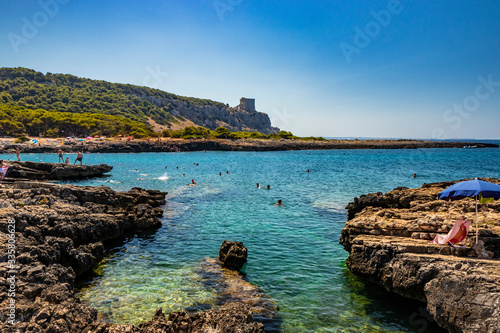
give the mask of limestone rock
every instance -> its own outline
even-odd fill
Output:
[[[225,240],[222,244],[219,253],[219,261],[221,262],[222,266],[232,270],[239,271],[247,261],[247,249],[242,242],[233,242]]]
[[[6,180],[17,178],[39,180],[57,180],[82,179],[98,177],[111,171],[113,167],[105,164],[95,165],[77,165],[58,163],[41,163],[28,161],[24,162],[12,161],[7,161],[3,163],[9,166],[6,176]]]
[[[347,206],[349,219],[341,234],[340,242],[349,253],[346,264],[353,273],[379,285],[392,292],[427,303],[427,310],[438,324],[451,332],[500,332],[500,316],[497,310],[500,304],[500,205],[498,201],[479,207],[479,244],[472,246],[475,241],[475,227],[471,227],[465,248],[453,248],[447,245],[435,245],[430,242],[439,233],[446,234],[452,227],[456,220],[475,220],[475,206],[473,200],[466,199],[449,202],[437,199],[439,193],[454,182],[427,184],[417,189],[398,188],[385,194],[379,193],[369,194],[356,199]],[[494,183],[500,183],[500,179],[482,179]]]

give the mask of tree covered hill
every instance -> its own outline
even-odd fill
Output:
[[[42,110],[44,109],[28,109],[24,107],[0,104],[0,136],[21,136],[26,134],[30,136],[37,136],[41,134],[45,137],[62,137],[73,136],[84,137],[90,135],[108,136],[127,135],[131,135],[138,138],[155,135],[151,129],[143,123],[126,118],[122,116],[100,114],[94,113],[76,113]]]
[[[67,74],[55,74],[49,73],[45,74],[26,68],[0,68],[0,104],[18,106],[29,109],[39,109],[80,114],[87,113],[120,116],[146,124],[150,118],[160,125],[167,125],[178,121],[168,112],[175,108],[170,102],[165,105],[154,104],[156,100],[179,102],[195,107],[210,107],[227,108],[226,104],[205,99],[200,99],[180,96],[155,89],[127,84],[121,84],[78,77]]]

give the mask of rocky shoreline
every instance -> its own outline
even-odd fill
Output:
[[[78,150],[88,153],[129,153],[152,152],[227,151],[275,151],[298,150],[322,150],[345,149],[412,149],[435,148],[499,148],[496,144],[480,143],[407,140],[336,140],[314,141],[290,140],[233,140],[215,139],[211,140],[199,139],[193,140],[171,139],[163,138],[159,141],[155,139],[148,140],[118,141],[101,141],[92,143],[72,141],[67,141],[65,145],[43,144],[39,145],[25,144],[14,144],[10,143],[0,146],[0,153],[6,154],[15,153],[15,147],[19,147],[22,153],[56,153],[60,148],[66,153],[73,153]]]
[[[164,213],[161,207],[165,202],[165,192],[135,188],[125,192],[116,192],[105,186],[87,187],[28,181],[17,181],[10,183],[0,183],[0,234],[3,241],[0,245],[0,332],[7,332],[160,332],[191,332],[200,327],[207,329],[226,328],[222,331],[263,332],[263,325],[254,321],[252,307],[242,302],[223,302],[220,307],[201,313],[190,314],[184,311],[173,313],[166,319],[160,308],[152,320],[138,326],[109,324],[95,309],[89,308],[74,297],[76,279],[94,268],[104,257],[104,245],[106,241],[122,237],[127,234],[151,228],[158,228],[161,224],[159,218]],[[211,272],[216,271],[219,277],[224,269],[215,263],[210,262]],[[260,295],[256,289],[251,295]],[[243,289],[248,290],[247,286],[243,285]]]
[[[428,313],[433,317],[427,318],[417,313],[409,319],[424,329],[428,320],[435,320],[437,324],[451,332],[500,332],[500,201],[479,206],[479,233],[480,245],[473,246],[475,238],[475,228],[470,229],[466,248],[453,248],[447,245],[435,245],[430,242],[436,234],[446,234],[451,228],[456,220],[475,220],[475,208],[473,200],[462,200],[449,202],[437,199],[438,193],[455,182],[443,182],[426,185],[419,189],[398,188],[385,194],[376,193],[360,196],[347,206],[349,220],[342,232],[340,242],[349,253],[347,265],[351,272],[402,296],[425,302]],[[500,183],[500,179],[482,179],[495,183]]]
[[[95,165],[76,165],[60,163],[48,163],[32,162],[28,161],[24,162],[20,161],[4,161],[4,165],[9,167],[3,181],[10,181],[22,179],[27,180],[72,180],[100,177],[109,172],[113,169],[113,167],[105,164]]]

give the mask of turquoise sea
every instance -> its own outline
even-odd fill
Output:
[[[357,196],[372,192],[385,192],[399,186],[418,187],[425,183],[475,177],[500,177],[500,149],[421,149],[415,150],[349,150],[270,152],[213,152],[114,154],[85,154],[84,164],[106,163],[114,167],[109,177],[78,182],[77,185],[105,185],[117,190],[127,190],[135,186],[168,191],[162,227],[155,231],[130,237],[110,246],[107,257],[96,270],[99,275],[85,281],[77,296],[85,303],[105,314],[115,323],[137,323],[150,319],[159,305],[168,313],[189,307],[202,308],[215,302],[215,292],[203,284],[196,271],[202,258],[217,256],[220,245],[225,240],[242,241],[248,249],[248,262],[245,268],[246,279],[277,301],[280,309],[278,318],[266,324],[266,331],[278,332],[442,332],[432,323],[424,320],[419,312],[423,305],[390,295],[380,288],[363,282],[351,274],[345,266],[346,253],[338,243],[341,231],[347,219],[344,207]],[[21,155],[24,160],[57,161],[57,155]],[[256,182],[272,189],[256,188]],[[281,198],[285,206],[273,206]],[[198,186],[187,186],[193,178]],[[1,155],[5,160],[13,156]]]

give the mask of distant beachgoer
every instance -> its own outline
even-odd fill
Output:
[[[176,168],[179,169],[178,165]]]
[[[70,164],[69,158],[68,156],[64,162],[66,164]]]
[[[222,176],[222,174],[223,173],[219,172],[219,176]]]
[[[264,188],[267,189],[271,189],[270,185],[268,185]]]
[[[226,174],[229,174],[229,171],[226,171]]]
[[[60,149],[57,151],[58,159],[59,157],[59,162],[64,162],[64,157],[63,159],[64,151],[63,153],[62,149]]]
[[[166,165],[164,169],[167,169],[167,167]]]
[[[16,146],[16,156],[18,161],[22,161],[20,159],[20,152],[19,147]]]
[[[0,160],[0,180],[3,180],[6,174],[9,167],[4,165],[3,162],[3,160]]]
[[[78,160],[80,163],[81,166],[82,164],[83,154],[80,150],[77,154],[77,157],[74,163],[74,166]]]
[[[415,178],[417,177],[416,173],[414,173],[412,177]]]
[[[195,183],[194,179],[192,179],[192,183],[190,184],[196,185],[196,181]]]
[[[260,188],[260,184],[258,183],[256,183],[256,188]]]
[[[282,206],[283,204],[281,199],[279,199],[275,205],[276,206]]]
[[[185,174],[182,174],[182,176],[185,176]]]
[[[308,170],[304,172],[309,172],[307,173],[311,172],[310,169],[306,169]]]

